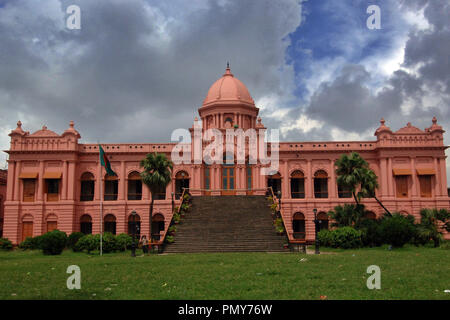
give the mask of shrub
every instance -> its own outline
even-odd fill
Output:
[[[362,239],[361,241],[362,232],[351,227],[342,227],[332,231],[332,242],[333,240],[332,246],[336,248],[350,249],[351,248],[358,248],[362,246]]]
[[[174,241],[174,237],[170,235],[168,235],[167,237],[166,235],[165,241],[168,243],[173,243]]]
[[[414,224],[414,217],[410,215],[406,217],[398,213],[394,213],[391,217],[385,216],[381,221],[380,225],[380,229],[381,235],[386,243],[390,244],[394,247],[401,247],[405,244],[414,239],[416,232],[416,228]]]
[[[353,248],[358,248],[362,246],[362,242],[361,238],[362,236],[362,232],[351,227],[342,227],[331,231],[325,230],[321,230],[318,234],[318,238],[320,242],[323,246],[328,246],[328,247],[348,249]]]
[[[331,247],[332,245],[332,231],[330,231],[325,229],[320,231],[317,234],[320,245],[327,247]]]
[[[367,219],[363,219],[359,224],[357,229],[361,231],[362,233],[362,237],[361,239],[364,246],[369,246],[371,247],[376,246],[380,246],[382,245],[384,240],[380,229],[380,221],[378,220]]]
[[[84,236],[84,234],[80,232],[74,232],[70,234],[67,240],[67,247],[73,249],[75,245],[80,238]]]
[[[124,251],[131,247],[133,242],[133,240],[131,236],[125,233],[122,233],[116,236],[116,250],[120,251]]]
[[[176,213],[173,215],[173,220],[176,224],[177,223],[180,221],[180,214]]]
[[[37,250],[42,248],[41,246],[41,242],[42,236],[39,236],[35,237],[26,237],[26,239],[19,244],[19,248],[23,249],[24,250]]]
[[[116,249],[116,237],[111,233],[107,232],[103,234],[102,243],[102,247],[103,253],[107,253],[114,252]]]
[[[0,249],[2,250],[9,251],[7,250],[12,250],[13,246],[12,247],[12,243],[9,239],[5,238],[0,238]]]
[[[95,250],[99,250],[100,240],[100,239],[99,235],[95,235],[90,234],[86,235],[85,235],[78,240],[74,247],[74,251],[87,251],[87,253],[91,253],[90,252]]]
[[[53,231],[45,233],[45,234],[41,236],[41,247],[43,251],[44,254],[49,255],[60,255],[66,246],[67,242],[67,237],[66,233],[58,230],[53,230]]]

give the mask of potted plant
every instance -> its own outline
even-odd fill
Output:
[[[283,246],[284,249],[288,249],[289,248],[289,244],[288,243],[284,243]]]
[[[177,228],[175,227],[177,226],[173,225],[169,227],[168,231],[169,235],[174,236],[176,233]]]
[[[168,244],[169,242],[169,244],[174,242],[175,240],[173,236],[169,235],[165,237],[167,238],[165,239]]]

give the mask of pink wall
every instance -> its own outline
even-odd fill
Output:
[[[292,218],[295,212],[302,212],[306,219],[306,238],[311,241],[314,237],[313,208],[326,212],[340,204],[353,203],[352,199],[338,198],[334,162],[342,154],[354,151],[360,153],[368,162],[377,175],[380,187],[376,194],[389,210],[413,214],[417,219],[421,208],[450,208],[446,177],[444,131],[434,118],[430,127],[422,130],[409,124],[394,132],[386,126],[384,119],[375,133],[376,139],[369,141],[287,142],[280,143],[280,169],[282,192],[282,213],[288,233],[292,233]],[[94,234],[100,231],[100,203],[99,186],[102,181],[98,159],[98,146],[94,144],[79,144],[80,135],[71,121],[68,129],[60,135],[44,127],[33,134],[24,131],[19,120],[16,129],[10,133],[9,166],[5,208],[4,235],[15,243],[22,241],[22,221],[33,221],[33,236],[45,233],[48,219],[57,220],[58,229],[69,233],[80,230],[80,216],[88,213],[92,218]],[[103,215],[112,214],[116,217],[116,233],[126,232],[128,215],[134,210],[140,215],[142,223],[141,234],[149,234],[149,208],[151,195],[144,185],[142,200],[127,200],[128,175],[134,171],[140,171],[139,162],[149,152],[165,153],[170,159],[173,143],[160,144],[123,144],[102,144],[119,179],[118,199],[114,201],[104,201]],[[217,128],[223,132],[235,125],[244,129],[265,129],[258,115],[259,111],[244,85],[228,70],[211,88],[199,112],[203,129]],[[205,193],[205,166],[200,164],[174,166],[173,179],[181,169],[188,173],[192,195]],[[167,187],[165,200],[156,200],[154,214],[161,213],[165,218],[166,230],[172,217],[171,193],[176,191],[174,181]],[[61,174],[61,186],[58,201],[47,201],[45,191],[45,174]],[[89,172],[95,177],[95,195],[93,201],[80,202],[81,174]],[[290,176],[294,170],[301,170],[304,176],[306,197],[302,199],[291,199]],[[327,172],[328,198],[315,198],[313,190],[313,176],[318,169]],[[267,176],[259,174],[264,165],[258,163],[252,166],[252,194],[264,194],[267,187]],[[222,195],[222,165],[215,164],[210,166],[210,195]],[[397,198],[394,171],[408,170],[408,197]],[[432,193],[430,198],[420,197],[418,170],[427,170],[432,176]],[[35,175],[37,184],[34,202],[23,202],[23,177]],[[247,184],[245,165],[235,165],[235,194],[246,194]],[[364,205],[379,216],[383,213],[382,208],[372,199],[365,199]],[[196,117],[192,130],[201,125]]]

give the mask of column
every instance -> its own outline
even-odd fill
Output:
[[[102,168],[99,162],[97,162],[98,167],[97,170],[97,177],[95,185],[94,198],[97,201],[101,200],[100,199],[100,192],[104,193],[103,192],[103,186],[101,186],[102,182],[103,182],[102,175]]]
[[[434,168],[436,173],[435,178],[436,176],[435,183],[435,189],[434,187],[435,195],[437,196],[441,196],[441,183],[442,175],[440,171],[438,159],[436,158],[434,158]]]
[[[305,185],[306,198],[313,198],[313,186],[312,167],[311,160],[308,160],[307,163],[307,169]]]
[[[392,158],[388,158],[388,169],[387,174],[388,192],[388,196],[390,197],[394,197],[394,190],[393,179],[392,162]]]
[[[63,161],[62,181],[61,200],[66,200],[67,198],[68,180],[68,166],[67,161]]]
[[[337,190],[337,183],[336,179],[335,168],[334,163],[335,163],[333,159],[331,159],[330,162],[330,177],[331,181],[329,186],[330,190],[330,198],[335,199],[333,198],[337,198],[337,194],[336,196]]]
[[[123,200],[125,199],[126,189],[126,183],[127,179],[125,169],[125,161],[121,161],[120,164],[120,170],[118,186],[118,200]]]
[[[411,193],[412,197],[416,197],[419,195],[417,179],[418,179],[416,170],[415,169],[415,158],[411,157],[410,161],[410,165],[412,173],[411,177],[412,179],[412,191]]]
[[[20,201],[20,194],[19,196],[20,190],[19,188],[20,184],[20,178],[19,178],[21,167],[21,162],[22,161],[18,160],[16,162],[14,185],[14,191],[13,200],[18,201]]]
[[[44,178],[43,180],[44,173],[44,169],[45,165],[44,161],[40,161],[39,164],[38,182],[37,199],[39,201],[44,201],[44,192],[45,194],[44,185]]]
[[[13,200],[14,192],[14,186],[19,182],[16,182],[15,171],[16,164],[15,161],[11,160],[8,160],[8,167],[7,186],[7,194],[6,199],[7,201],[11,201]]]
[[[287,160],[283,162],[283,167],[282,186],[282,198],[290,198],[289,181],[289,177],[288,162]]]
[[[388,187],[387,174],[388,174],[387,170],[387,165],[386,158],[381,158],[380,161],[380,175],[381,195],[382,197],[386,197],[388,194]]]
[[[446,161],[445,157],[443,157],[439,159],[440,167],[441,187],[442,185],[441,194],[443,196],[447,196],[447,185],[446,166]]]
[[[76,167],[75,162],[74,160],[70,160],[68,164],[68,183],[67,200],[74,200],[75,194],[75,171]]]

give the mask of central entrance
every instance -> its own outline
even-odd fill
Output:
[[[224,165],[222,169],[222,194],[225,195],[235,195],[235,170],[234,166],[228,166]]]
[[[235,195],[235,172],[234,159],[233,154],[227,153],[226,153],[223,158],[222,175],[222,195]]]

